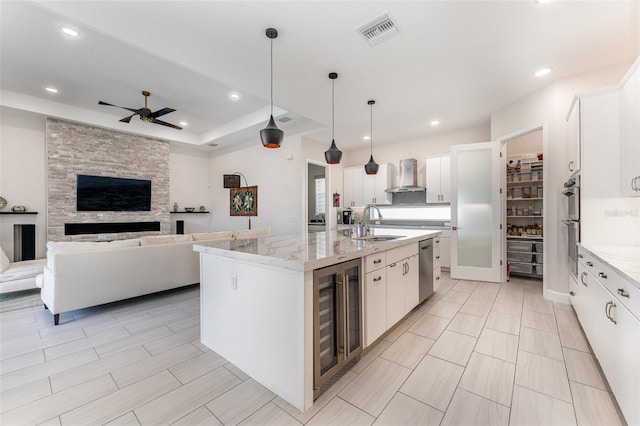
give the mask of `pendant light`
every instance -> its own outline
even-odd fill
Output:
[[[273,28],[268,28],[266,31],[266,36],[271,40],[271,70],[270,74],[271,104],[271,113],[269,121],[266,127],[260,130],[260,136],[263,146],[267,148],[280,148],[281,144],[282,144],[284,132],[278,128],[274,121],[273,114],[273,39],[277,38],[278,34],[277,30]]]
[[[378,173],[379,166],[374,160],[372,154],[372,148],[373,138],[372,125],[373,121],[372,114],[373,105],[375,104],[375,100],[369,100],[367,105],[370,105],[371,115],[370,139],[371,145],[371,149],[369,162],[364,166],[366,174],[370,175],[374,175]]]
[[[334,117],[335,116],[334,111],[335,102],[334,99],[334,88],[335,80],[338,76],[338,73],[333,72],[328,75],[332,82],[332,142],[330,147],[325,153],[325,159],[328,164],[339,164],[341,160],[342,156],[342,152],[337,147],[335,143],[334,134],[335,130]]]

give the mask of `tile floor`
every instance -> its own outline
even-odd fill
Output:
[[[541,282],[514,278],[506,284],[457,281],[445,276],[440,290],[393,329],[305,413],[301,413],[199,342],[199,291],[196,286],[175,292],[63,314],[60,326],[54,328],[51,315],[39,306],[0,314],[0,424],[5,425],[161,425],[165,424],[206,425],[371,425],[611,425],[624,424],[571,307],[543,300]]]

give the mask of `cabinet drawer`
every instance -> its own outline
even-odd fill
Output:
[[[510,262],[528,263],[532,263],[534,258],[534,254],[529,252],[520,252],[511,251],[507,252],[507,260]]]
[[[616,297],[618,302],[622,303],[636,318],[640,318],[640,290],[632,284],[603,264],[599,263],[595,272],[595,273],[599,282],[610,292]]]
[[[581,247],[578,247],[578,262],[584,266],[588,270],[595,273],[596,267],[596,260],[591,254]]]
[[[386,253],[386,261],[388,265],[401,261],[401,260],[416,254],[418,253],[418,245],[416,242],[415,244],[411,244],[388,250]]]
[[[434,245],[433,256],[433,265],[434,269],[436,268],[440,268],[442,264],[441,257],[441,249],[439,245]]]
[[[383,251],[378,253],[372,254],[365,257],[365,272],[370,272],[383,267],[387,265],[386,255],[387,251]]]
[[[434,291],[438,290],[442,282],[441,275],[441,268],[434,268],[433,273],[433,287]]]

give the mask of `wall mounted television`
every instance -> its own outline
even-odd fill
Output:
[[[77,211],[151,211],[151,181],[147,180],[116,177],[77,174]]]

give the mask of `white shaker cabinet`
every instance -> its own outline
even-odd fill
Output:
[[[426,195],[427,203],[450,203],[451,198],[450,191],[451,184],[450,183],[450,155],[445,156],[429,157],[425,158],[425,177]]]
[[[385,192],[390,186],[390,177],[387,164],[380,164],[377,175],[367,175],[364,170],[363,166],[350,167],[343,169],[344,205],[345,208],[354,207],[361,207],[370,204],[389,204],[389,194]]]
[[[578,280],[570,279],[570,297],[581,325],[624,416],[628,424],[640,424],[640,407],[637,401],[640,390],[640,322],[637,309],[640,304],[640,290],[600,259],[582,247],[579,247]]]
[[[621,132],[620,160],[621,164],[621,188],[622,196],[640,196],[640,61],[638,59],[627,75],[623,83],[620,96]]]
[[[581,128],[580,99],[576,97],[572,105],[567,119],[568,125],[568,130],[567,153],[568,157],[566,169],[567,178],[580,170],[581,164],[580,158],[581,150]]]

